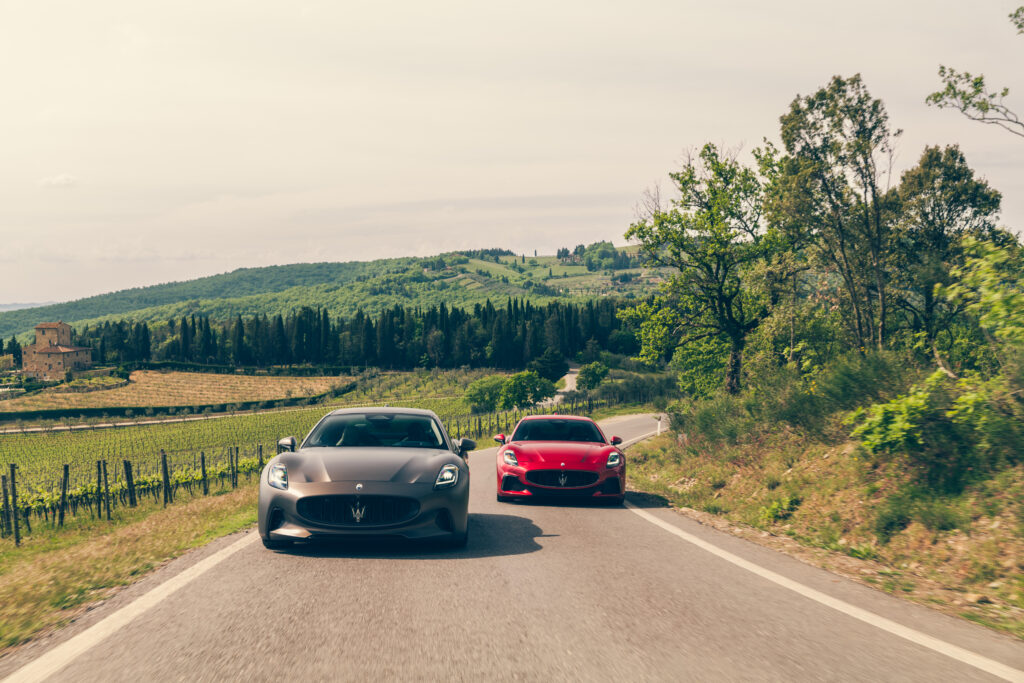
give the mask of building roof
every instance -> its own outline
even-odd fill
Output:
[[[36,325],[34,329],[56,329],[64,327],[71,327],[67,324],[62,321],[56,322],[44,322]]]
[[[44,353],[51,354],[58,353],[62,354],[83,351],[91,351],[91,347],[79,347],[55,345],[51,345],[34,348],[35,353]]]

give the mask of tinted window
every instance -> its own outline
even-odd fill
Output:
[[[408,414],[350,413],[328,416],[316,426],[302,447],[401,447],[447,449],[438,424],[428,416]]]
[[[593,423],[579,420],[541,419],[543,420],[523,420],[513,434],[512,441],[564,441],[605,443],[599,431]]]

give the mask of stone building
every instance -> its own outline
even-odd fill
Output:
[[[63,321],[42,323],[35,327],[35,344],[22,348],[23,357],[22,361],[23,371],[27,376],[50,381],[63,380],[67,372],[88,369],[91,365],[91,349],[87,347],[78,347],[71,344],[71,327]]]

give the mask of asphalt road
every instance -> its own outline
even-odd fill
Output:
[[[646,506],[641,509],[496,503],[492,448],[472,454],[471,539],[466,550],[454,551],[397,545],[311,548],[290,553],[271,552],[251,540],[254,532],[233,535],[185,556],[124,591],[71,626],[0,661],[0,674],[28,679],[27,663],[63,665],[51,679],[81,681],[235,680],[413,680],[920,681],[1000,680],[985,668],[1009,680],[1024,680],[1024,643],[864,587],[772,551],[700,525],[665,508]],[[651,415],[608,420],[607,431],[629,440],[655,429]],[[160,590],[183,585],[160,602]]]

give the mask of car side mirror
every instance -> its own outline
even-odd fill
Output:
[[[612,436],[611,439],[611,444],[614,445],[618,445],[622,443],[623,441],[621,437],[617,436]]]
[[[288,452],[295,452],[297,445],[296,437],[291,436],[280,439],[277,443],[277,453]]]
[[[500,444],[505,444],[506,442],[506,438],[504,434],[499,434],[493,437],[496,442]]]
[[[456,446],[460,455],[465,455],[472,451],[476,448],[476,444],[474,440],[467,438],[462,438],[456,441]]]

